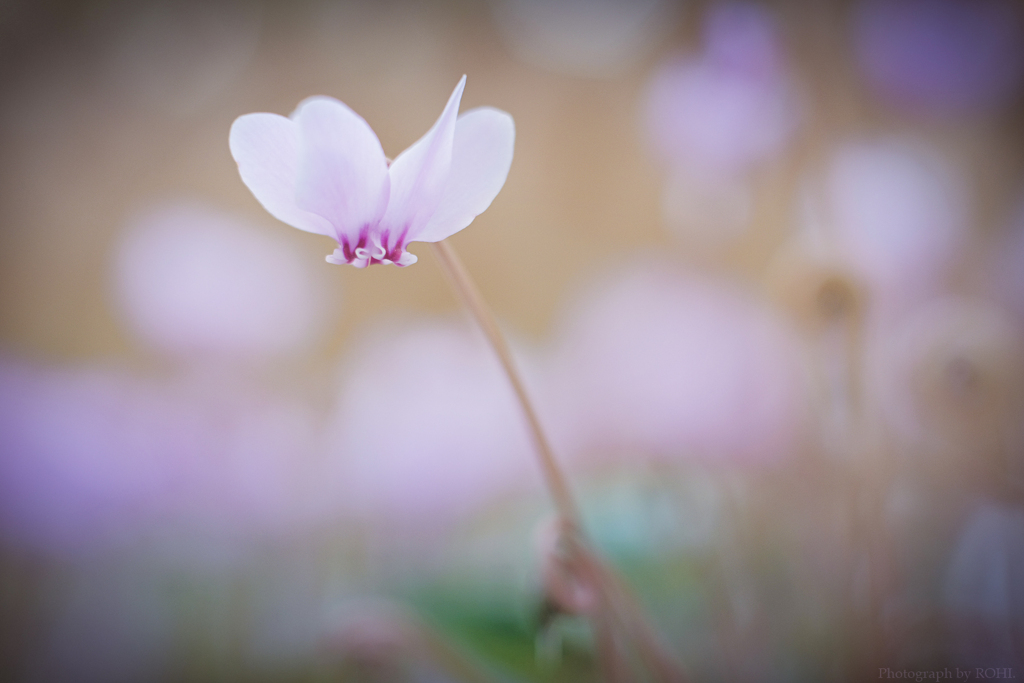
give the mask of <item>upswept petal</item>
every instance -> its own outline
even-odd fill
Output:
[[[418,234],[410,235],[409,240],[428,242],[440,241],[468,226],[478,215],[487,209],[505,183],[513,157],[515,132],[512,118],[507,112],[483,106],[465,113],[456,122],[450,173],[439,204],[430,220]]]
[[[439,118],[427,133],[395,159],[390,168],[391,191],[386,213],[381,224],[400,240],[402,235],[411,235],[422,230],[438,205],[446,183],[451,163],[453,139],[459,107],[466,80],[465,74],[459,81]]]
[[[305,99],[291,116],[299,131],[298,181],[296,188],[296,203],[300,208],[323,217],[334,227],[332,234],[340,242],[344,239],[356,242],[362,230],[376,225],[387,208],[389,185],[387,162],[379,140],[365,120],[344,104],[332,98],[319,96]]]
[[[278,220],[304,231],[333,236],[335,231],[325,217],[300,209],[296,202],[299,155],[299,131],[294,121],[280,115],[268,113],[252,113],[237,118],[232,125],[229,136],[229,146],[243,181],[263,207]]]

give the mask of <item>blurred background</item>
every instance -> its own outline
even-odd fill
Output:
[[[485,104],[509,111],[517,125],[516,154],[506,185],[489,210],[452,240],[506,329],[596,543],[633,586],[668,647],[696,681],[859,681],[905,671],[1024,667],[1024,7],[1012,0],[868,0],[813,3],[643,0],[452,0],[448,2],[12,2],[0,5],[0,561],[0,679],[16,681],[597,681],[595,636],[586,620],[553,609],[545,574],[551,516],[521,416],[489,350],[459,309],[427,245],[414,243],[415,267],[356,269],[325,264],[333,241],[286,227],[267,214],[240,181],[226,138],[236,116],[260,110],[286,115],[309,94],[336,96],[366,118],[392,158],[430,128],[460,76],[468,75],[462,111]]]

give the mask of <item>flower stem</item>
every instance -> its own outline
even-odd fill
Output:
[[[500,360],[526,417],[535,446],[544,479],[560,515],[576,529],[580,529],[580,515],[566,478],[554,455],[516,368],[510,349],[494,317],[475,284],[453,248],[444,241],[433,243],[436,255],[455,290],[485,334]]]
[[[543,476],[566,530],[567,539],[587,578],[597,586],[609,616],[634,638],[641,656],[652,669],[651,673],[662,683],[678,683],[686,680],[686,676],[662,645],[658,636],[650,625],[642,608],[625,583],[589,546],[581,524],[581,516],[565,475],[556,460],[517,370],[509,347],[494,317],[471,277],[451,245],[442,240],[433,244],[436,255],[451,284],[487,337],[499,358],[526,417],[535,445]],[[614,649],[602,654],[611,658],[615,657]]]

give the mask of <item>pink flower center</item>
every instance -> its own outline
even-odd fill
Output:
[[[400,266],[410,265],[417,260],[415,256],[405,251],[405,237],[407,231],[403,230],[400,236],[392,243],[390,230],[381,231],[371,230],[370,226],[364,226],[354,244],[345,235],[340,238],[339,247],[330,255],[326,257],[327,261],[334,264],[349,264],[361,268],[374,264],[392,264]]]

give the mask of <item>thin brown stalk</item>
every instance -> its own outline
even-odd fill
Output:
[[[494,317],[471,277],[451,245],[442,240],[433,244],[436,256],[455,291],[485,334],[499,358],[524,413],[533,439],[544,479],[559,514],[567,528],[568,542],[602,595],[602,602],[612,619],[635,644],[642,658],[659,681],[666,683],[681,683],[687,679],[681,669],[666,651],[647,619],[642,608],[625,583],[590,547],[585,537],[578,508],[565,475],[557,462],[518,372],[508,345]],[[602,628],[611,626],[606,621]]]
[[[604,604],[623,632],[632,636],[631,640],[637,649],[640,658],[649,668],[649,673],[660,683],[685,683],[687,677],[680,666],[668,651],[649,622],[643,608],[622,577],[586,546],[580,544],[578,551],[583,573],[590,576],[593,583],[600,587]]]
[[[580,515],[566,478],[557,462],[517,370],[510,350],[491,311],[453,248],[444,241],[433,243],[436,255],[458,296],[469,310],[487,337],[498,357],[514,390],[527,421],[535,446],[544,479],[560,515],[573,526],[579,529]]]
[[[627,679],[621,665],[621,659],[614,626],[610,617],[606,616],[599,616],[594,620],[596,645],[602,683],[626,683]]]

